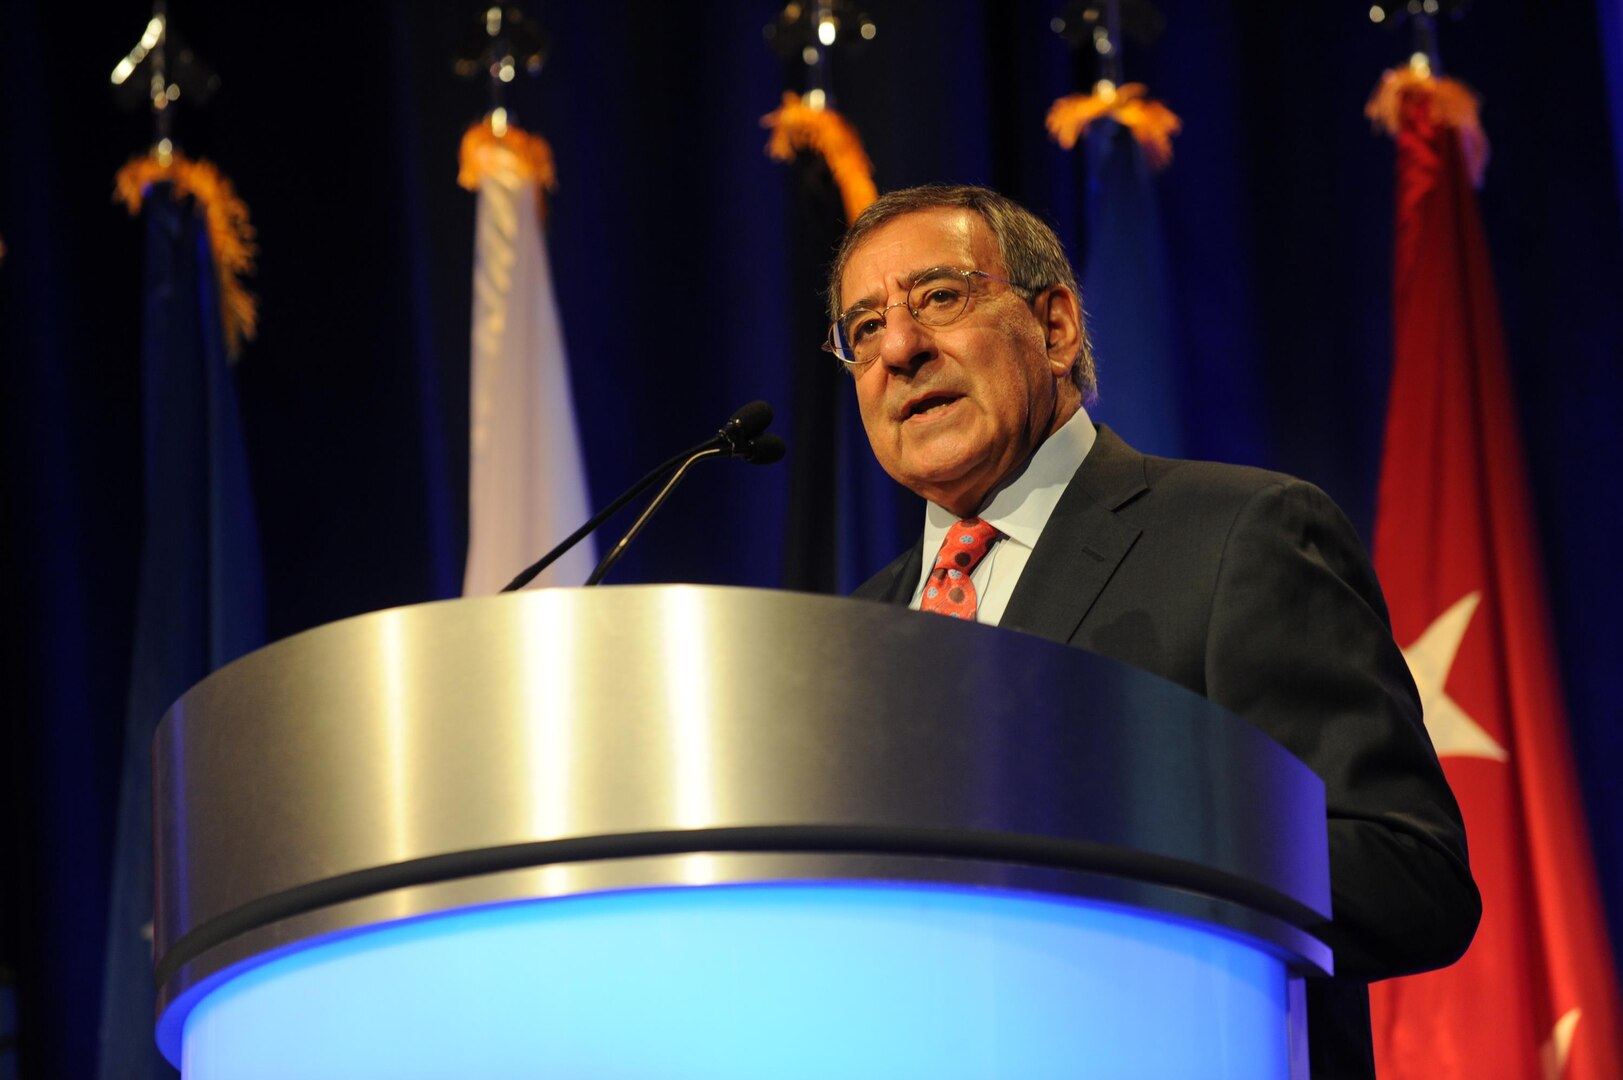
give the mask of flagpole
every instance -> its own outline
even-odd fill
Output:
[[[1105,0],[1105,33],[1102,39],[1096,36],[1095,43],[1099,58],[1098,82],[1108,82],[1112,88],[1121,86],[1123,82],[1122,59],[1120,54],[1121,26],[1120,0]]]
[[[1410,61],[1412,66],[1420,67],[1423,61],[1426,70],[1440,78],[1444,73],[1440,58],[1437,33],[1433,16],[1422,10],[1409,16],[1412,28],[1413,50]]]

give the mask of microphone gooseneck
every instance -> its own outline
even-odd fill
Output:
[[[631,541],[635,538],[694,463],[707,457],[722,455],[726,451],[717,447],[710,447],[694,454],[681,464],[625,534],[599,563],[584,584],[590,586],[599,584],[608,571],[617,563]]]
[[[771,421],[771,408],[759,400],[740,409],[718,435],[724,446],[711,446],[697,451],[680,465],[623,537],[604,558],[585,583],[589,586],[598,584],[619,559],[629,544],[640,532],[693,464],[708,457],[717,456],[737,457],[751,464],[768,464],[781,460],[787,450],[784,441],[776,435],[760,434]],[[734,428],[734,436],[728,439],[728,428]]]
[[[717,432],[715,436],[668,459],[654,468],[540,559],[518,574],[500,592],[515,591],[523,587],[617,512],[663,477],[674,473],[627,534],[593,572],[586,584],[596,584],[607,571],[693,463],[706,457],[721,456],[738,457],[752,464],[768,464],[781,459],[785,451],[783,440],[774,435],[762,435],[773,419],[773,411],[768,403],[757,400],[740,407]]]

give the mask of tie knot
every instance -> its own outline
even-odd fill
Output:
[[[978,518],[957,521],[949,531],[943,541],[920,601],[920,610],[972,621],[977,617],[978,599],[970,574],[985,555],[993,541],[1001,535],[996,528]]]
[[[995,527],[978,518],[959,520],[949,530],[937,555],[934,566],[936,570],[953,570],[969,574],[985,555],[991,543],[1001,535]]]

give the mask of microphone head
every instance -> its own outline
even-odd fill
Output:
[[[782,459],[786,452],[786,444],[782,438],[771,434],[763,434],[740,447],[739,455],[748,463],[758,465],[772,464]]]
[[[735,411],[721,430],[722,436],[730,441],[736,442],[753,439],[767,429],[773,418],[773,409],[766,402],[757,400],[743,406]]]

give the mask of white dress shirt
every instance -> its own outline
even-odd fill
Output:
[[[1085,409],[1079,407],[1075,415],[1041,444],[1024,467],[997,487],[978,515],[1004,535],[993,542],[970,576],[977,598],[977,622],[997,626],[1040,535],[1066,487],[1096,441],[1096,431]],[[910,606],[916,611],[942,541],[959,519],[956,514],[931,502],[927,505],[923,541],[923,567]]]

